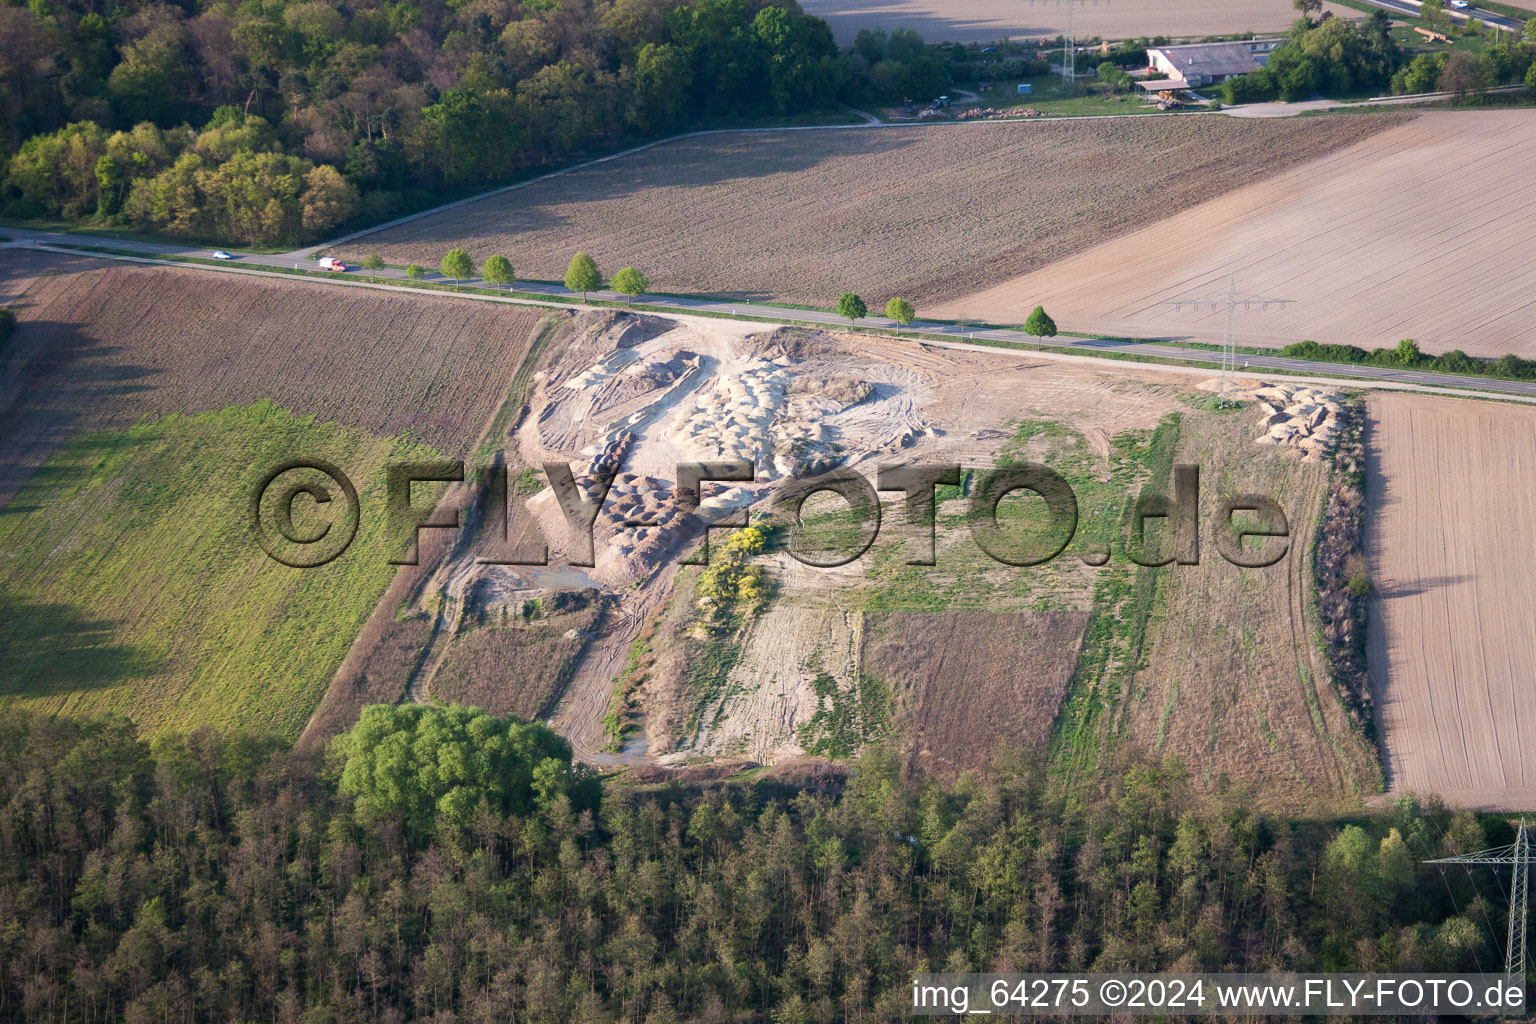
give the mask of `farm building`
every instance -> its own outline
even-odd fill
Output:
[[[1271,53],[1284,42],[1279,38],[1268,38],[1226,42],[1179,45],[1147,50],[1149,69],[1153,74],[1162,75],[1162,79],[1143,83],[1143,87],[1153,91],[1174,91],[1220,83],[1232,77],[1265,67]]]

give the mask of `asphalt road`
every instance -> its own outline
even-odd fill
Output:
[[[1242,355],[1238,361],[1247,371],[1274,369],[1352,379],[1468,389],[1523,396],[1536,396],[1536,382],[1528,382],[1293,359],[1278,355]],[[694,297],[646,295],[644,305],[688,312],[843,326],[848,321],[833,312]],[[211,259],[214,250],[195,246],[46,232],[3,227],[0,233],[19,243],[74,248],[94,245],[150,257],[176,256]],[[1135,355],[1219,365],[1219,353],[1209,349],[1163,343],[1058,337],[1050,340],[1052,348],[1077,350],[1086,355],[1103,354]],[[993,341],[1028,347],[1034,340],[1019,331],[997,326],[972,327],[918,320],[906,328],[887,318],[871,316],[857,321],[858,326],[876,329],[895,329],[955,341]],[[326,276],[302,251],[269,255],[232,252],[229,267],[309,269],[314,280]],[[547,296],[553,302],[576,302],[577,297],[562,286],[518,280],[515,287],[519,293]],[[407,281],[405,271],[388,267],[370,276],[350,262],[351,271],[334,276]],[[596,291],[589,297],[612,302],[624,302],[627,297],[610,291]],[[453,283],[435,271],[425,271],[422,280],[437,283]],[[477,277],[460,282],[474,287],[488,287]]]
[[[1472,6],[1466,9],[1453,8],[1448,1],[1445,6],[1446,12],[1456,18],[1472,17],[1487,24],[1492,25],[1518,33],[1524,29],[1523,22]],[[1421,4],[1412,0],[1365,0],[1365,2],[1394,13],[1398,13],[1417,18],[1421,13]]]

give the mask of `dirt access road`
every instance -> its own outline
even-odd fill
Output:
[[[1526,738],[1536,720],[1536,690],[1530,671],[1536,660],[1536,572],[1532,572],[1528,525],[1536,519],[1536,410],[1415,395],[1375,393],[1369,398],[1367,499],[1372,510],[1367,529],[1370,571],[1376,590],[1369,621],[1368,653],[1391,793],[1436,793],[1455,804],[1513,810],[1536,807],[1536,744]]]

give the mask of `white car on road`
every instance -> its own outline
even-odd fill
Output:
[[[219,260],[232,260],[234,257],[229,253],[222,250],[218,250],[213,253],[213,258]]]

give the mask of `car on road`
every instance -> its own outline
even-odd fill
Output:
[[[213,253],[213,258],[219,260],[232,260],[234,257],[228,252],[222,250],[218,250]]]
[[[335,272],[346,272],[350,269],[347,264],[341,260],[331,257],[322,257],[319,261],[319,267],[323,270]]]
[[[1451,6],[1452,6],[1458,9],[1469,9],[1472,5],[1466,0],[1450,0]]]

